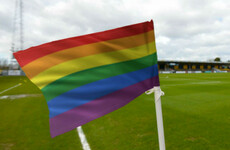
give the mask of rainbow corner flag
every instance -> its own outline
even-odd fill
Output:
[[[149,21],[141,23],[118,28],[101,32],[54,41],[14,53],[15,57],[28,78],[42,91],[48,104],[49,112],[49,120],[51,136],[54,137],[64,133],[113,111],[127,104],[147,90],[159,85],[157,58],[154,33],[153,21]]]

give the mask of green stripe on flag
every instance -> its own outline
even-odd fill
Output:
[[[113,64],[102,66],[97,67],[90,69],[85,70],[71,74],[53,82],[42,88],[42,91],[47,101],[49,101],[54,98],[70,90],[74,89],[83,85],[103,79],[134,71],[148,67],[154,65],[152,64],[157,64],[157,54],[155,53],[144,57],[132,60]]]

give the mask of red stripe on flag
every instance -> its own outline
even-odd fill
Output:
[[[14,53],[15,58],[17,59],[21,67],[22,67],[31,62],[39,58],[52,53],[66,49],[82,45],[94,43],[104,41],[130,36],[147,32],[151,30],[153,30],[153,22],[152,20],[149,22],[145,22],[127,26],[110,30],[105,31],[86,35],[69,38],[51,42],[43,44],[38,46],[32,47],[28,49]],[[19,58],[23,57],[23,60]]]

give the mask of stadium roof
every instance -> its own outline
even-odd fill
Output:
[[[230,65],[230,62],[223,62],[219,61],[221,62],[213,61],[191,61],[177,60],[158,60],[158,62],[168,62],[172,63],[170,62],[179,63],[199,63],[214,64],[219,64]]]

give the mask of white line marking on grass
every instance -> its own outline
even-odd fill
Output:
[[[214,81],[212,82],[198,82],[192,83],[178,84],[166,85],[162,85],[163,87],[172,86],[186,85],[199,84],[218,84],[223,82],[219,81]]]
[[[83,150],[91,150],[86,138],[86,137],[81,126],[80,126],[78,127],[77,128],[78,133],[82,146]]]
[[[23,84],[20,83],[16,85],[7,89],[0,92],[0,94],[1,94],[8,91],[21,85]]]
[[[171,81],[174,80],[172,81],[177,80],[175,81],[180,80],[178,81],[183,80],[190,80],[188,81],[193,80],[197,80],[195,79],[191,79],[179,78],[168,78],[160,77]]]
[[[3,99],[8,99],[12,100],[17,99],[28,97],[40,97],[43,95],[41,94],[21,94],[17,95],[8,95],[0,96],[0,100]]]

